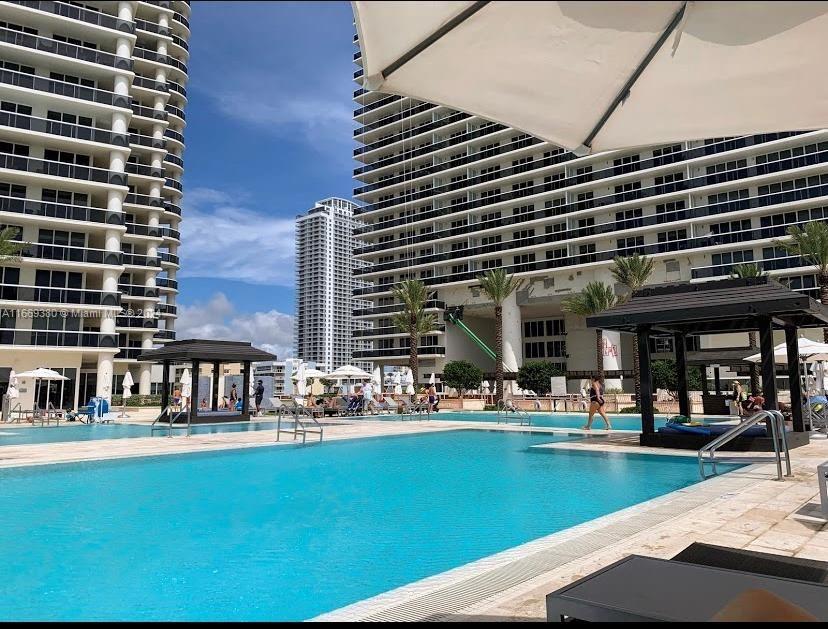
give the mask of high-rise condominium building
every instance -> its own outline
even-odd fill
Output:
[[[131,2],[66,2],[0,1],[0,223],[18,228],[18,238],[26,245],[18,262],[0,264],[0,389],[6,386],[10,368],[19,373],[39,366],[54,369],[69,379],[51,385],[50,399],[57,407],[70,408],[96,394],[105,397],[121,392],[119,382],[128,369],[136,383],[131,393],[154,393],[151,368],[134,360],[140,351],[174,338],[183,162],[190,3],[185,1]],[[25,380],[20,385],[22,408],[45,404],[46,386]]]
[[[657,261],[651,282],[702,281],[728,277],[735,265],[752,262],[794,289],[816,293],[813,269],[776,245],[789,226],[828,219],[828,131],[817,131],[711,138],[579,157],[511,128],[435,104],[358,89],[354,92],[359,186],[353,196],[364,204],[354,212],[365,225],[356,232],[364,242],[354,253],[371,266],[357,269],[357,276],[373,283],[354,292],[373,303],[357,317],[373,323],[372,349],[358,353],[359,358],[392,364],[406,363],[408,339],[391,325],[390,314],[399,308],[390,291],[403,278],[420,278],[432,292],[427,307],[439,317],[436,328],[421,341],[422,375],[441,371],[446,360],[471,359],[490,372],[494,364],[448,315],[462,305],[462,323],[493,347],[493,305],[480,290],[477,276],[499,266],[527,281],[526,287],[504,303],[504,362],[513,369],[529,358],[552,361],[574,373],[595,369],[594,331],[586,329],[583,318],[562,313],[561,302],[593,280],[611,282],[612,258],[639,252]],[[620,350],[622,366],[631,370],[632,340],[624,338],[605,349],[609,359]],[[747,346],[747,338],[722,336],[697,339],[699,346]],[[669,339],[655,341],[657,351],[671,350]]]
[[[320,371],[329,371],[353,362],[353,356],[367,345],[363,338],[370,323],[353,316],[352,310],[369,307],[369,302],[354,297],[354,291],[363,289],[368,284],[356,275],[367,263],[354,259],[353,252],[358,243],[353,233],[361,224],[354,219],[355,204],[344,199],[330,198],[318,202],[305,214],[296,217],[296,309],[295,328],[296,356],[306,361],[314,361]],[[370,362],[358,360],[358,366],[370,369]]]

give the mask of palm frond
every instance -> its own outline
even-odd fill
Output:
[[[734,266],[731,270],[731,276],[734,278],[753,278],[762,277],[766,274],[756,263],[746,263]]]
[[[488,270],[484,275],[477,277],[482,289],[491,300],[498,306],[502,305],[505,300],[514,292],[522,289],[525,283],[523,280],[518,279],[513,275],[509,275],[505,269],[499,268]]]
[[[581,293],[569,296],[563,300],[562,307],[563,311],[582,316],[589,316],[601,313],[613,307],[616,303],[617,299],[611,286],[603,282],[594,281],[587,284]]]
[[[26,244],[16,239],[21,229],[13,226],[8,226],[0,230],[0,262],[5,263],[13,263],[19,261],[19,257],[26,245]]]
[[[783,241],[776,241],[776,245],[781,247],[792,256],[798,256],[817,269],[818,273],[824,276],[828,274],[828,224],[818,221],[806,223],[804,228],[797,226],[790,227],[787,233],[790,239]]]

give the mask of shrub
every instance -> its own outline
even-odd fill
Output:
[[[653,360],[651,367],[654,389],[665,389],[669,391],[676,391],[678,382],[676,365],[674,360],[669,359]],[[701,390],[702,386],[702,381],[700,368],[696,366],[692,366],[688,368],[688,386],[689,390]]]
[[[131,395],[127,401],[127,406],[134,407],[146,407],[161,406],[161,395]],[[123,406],[123,395],[112,395],[111,406]]]
[[[565,376],[565,373],[553,364],[545,361],[528,361],[521,366],[517,373],[517,383],[520,388],[526,390],[531,390],[540,396],[548,394],[551,389],[551,377]]]
[[[452,361],[446,364],[443,370],[442,379],[443,385],[458,390],[462,399],[463,393],[467,390],[480,388],[483,377],[483,373],[481,369],[469,361]]]

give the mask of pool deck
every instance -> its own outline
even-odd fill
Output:
[[[819,501],[815,466],[828,459],[828,440],[816,436],[810,444],[792,451],[794,477],[775,482],[775,465],[755,464],[548,536],[320,616],[320,620],[464,620],[545,621],[545,594],[630,554],[669,558],[694,541],[828,561],[828,525],[811,506]],[[0,468],[117,458],[156,456],[275,445],[275,430],[143,438],[0,446]],[[455,429],[525,431],[526,427],[486,423],[438,420],[402,422],[347,418],[324,427],[326,441],[388,435],[412,434]],[[593,430],[588,440],[555,443],[536,447],[607,452],[694,456],[694,452],[641,448],[633,432]],[[582,431],[571,429],[533,428],[533,432],[553,434],[578,434]],[[142,422],[143,417],[131,417],[129,421]],[[288,434],[286,444],[293,444]]]

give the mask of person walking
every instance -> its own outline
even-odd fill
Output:
[[[258,379],[258,383],[256,387],[254,392],[254,396],[256,411],[256,415],[259,416],[261,412],[261,406],[263,401],[264,393],[263,381]]]
[[[235,409],[237,405],[238,400],[239,400],[237,387],[236,383],[232,383],[231,390],[229,396],[229,400],[228,409]]]
[[[593,376],[589,392],[590,407],[587,424],[582,428],[585,430],[591,430],[594,416],[597,412],[602,417],[606,425],[606,430],[610,430],[612,427],[609,419],[604,409],[605,405],[604,392],[603,385],[598,376]]]

